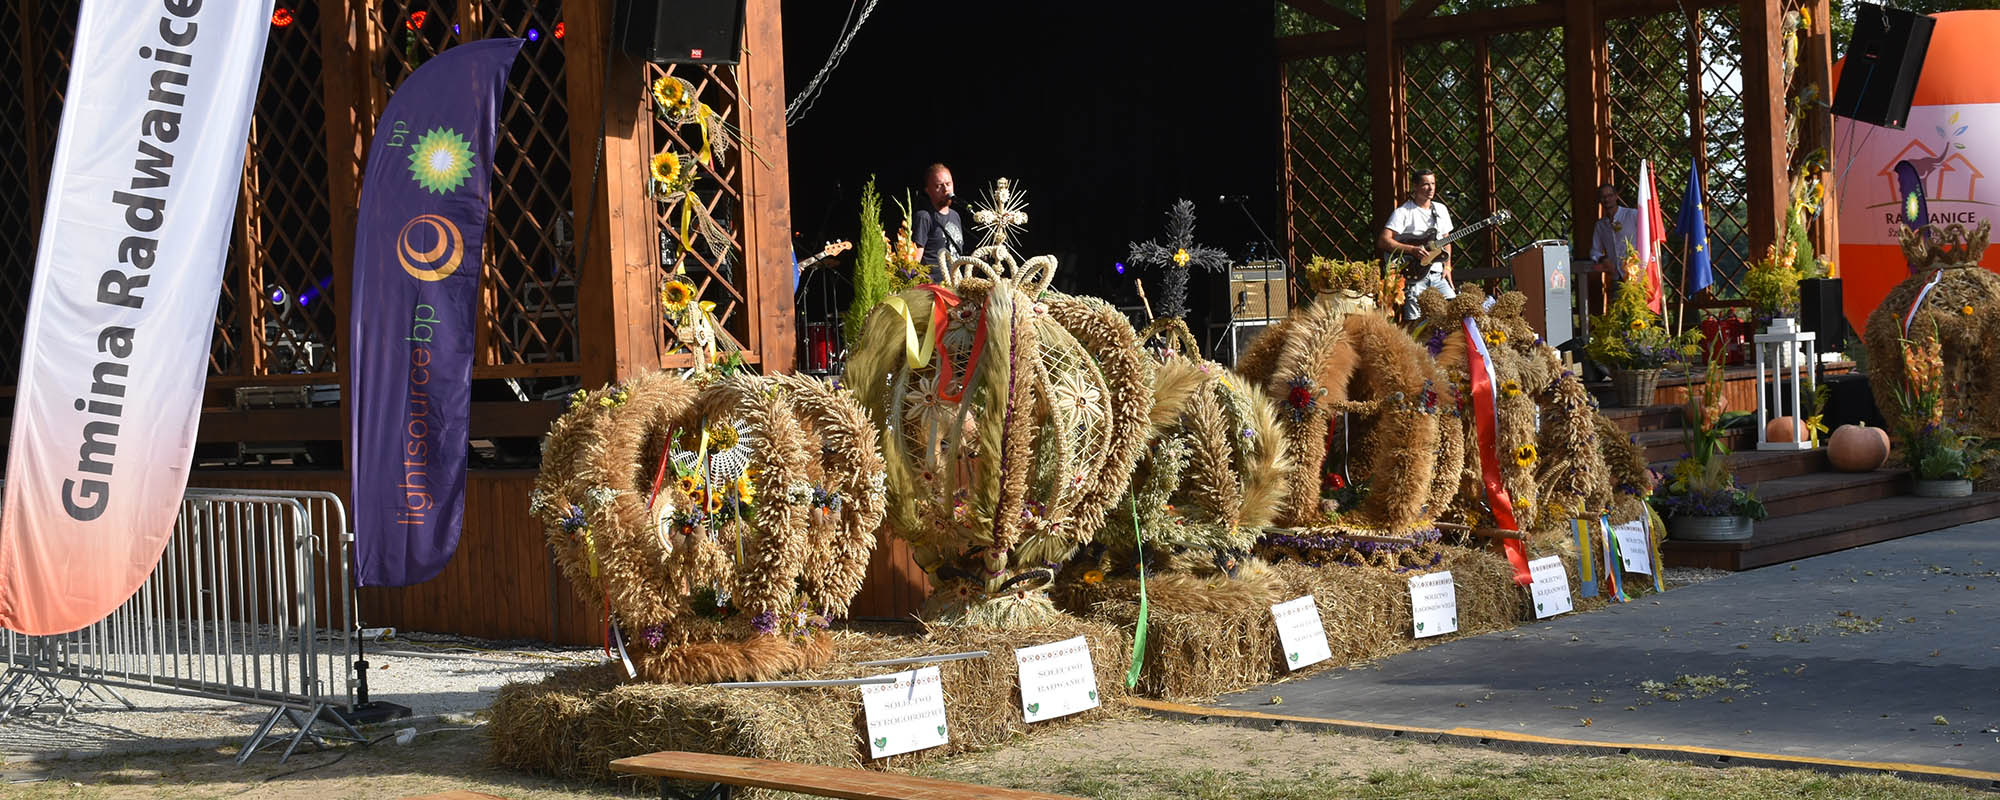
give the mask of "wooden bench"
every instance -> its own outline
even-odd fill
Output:
[[[691,752],[667,751],[611,761],[613,772],[658,777],[663,800],[726,800],[734,787],[762,788],[851,800],[1078,800],[1070,797],[851,768],[833,767]],[[670,785],[670,779],[712,784],[698,795],[681,792]]]

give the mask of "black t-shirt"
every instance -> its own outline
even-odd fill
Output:
[[[970,254],[966,245],[964,219],[955,208],[947,208],[941,212],[933,208],[922,208],[915,211],[912,232],[913,241],[923,249],[923,261],[931,267],[933,281],[941,281],[943,277],[939,264],[939,253],[948,254],[947,258]]]

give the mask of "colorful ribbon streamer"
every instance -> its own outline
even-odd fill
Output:
[[[1928,295],[1939,283],[1944,270],[1938,269],[1914,299],[1904,317],[1902,326],[1903,334],[1907,337],[1915,315],[1919,311]]]
[[[1652,514],[1650,509],[1640,518],[1644,527],[1652,569],[1653,591],[1661,594],[1667,590],[1664,582],[1664,563],[1661,554],[1659,537],[1655,536],[1655,531],[1652,525]]]
[[[1572,521],[1577,547],[1577,565],[1579,573],[1579,597],[1597,597],[1596,560],[1592,545],[1593,537],[1591,520],[1578,518]]]
[[[1604,570],[1606,586],[1606,596],[1614,602],[1627,603],[1630,599],[1623,589],[1623,561],[1616,537],[1607,516],[1600,516],[1599,521],[1604,543]]]
[[[1467,352],[1469,377],[1474,400],[1476,429],[1481,458],[1482,476],[1497,526],[1503,531],[1520,532],[1511,498],[1505,486],[1499,463],[1497,402],[1495,391],[1498,384],[1478,325],[1472,317],[1465,317],[1463,323],[1468,342]],[[1532,585],[1532,576],[1528,567],[1524,542],[1517,538],[1502,539],[1503,550],[1513,569],[1515,582],[1522,586]]]

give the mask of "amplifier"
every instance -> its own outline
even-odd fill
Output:
[[[1285,317],[1289,311],[1285,271],[1281,268],[1251,270],[1232,267],[1230,274],[1228,302],[1231,320],[1273,319]]]

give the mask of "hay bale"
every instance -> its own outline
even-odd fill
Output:
[[[834,656],[829,663],[787,677],[801,679],[859,677],[883,673],[890,668],[854,666],[856,662],[975,650],[988,650],[989,657],[940,664],[951,741],[948,746],[867,761],[860,692],[852,687],[777,689],[721,689],[705,685],[622,683],[622,670],[612,664],[561,671],[541,682],[508,684],[491,709],[492,757],[499,765],[568,778],[639,783],[609,772],[610,760],[664,750],[684,750],[825,765],[902,768],[941,756],[998,745],[1026,731],[1012,650],[1083,635],[1090,643],[1102,707],[1033,726],[1037,730],[1110,716],[1123,696],[1130,644],[1126,633],[1102,622],[1065,619],[1033,629],[1002,630],[937,627],[918,637],[844,632],[833,637]]]

